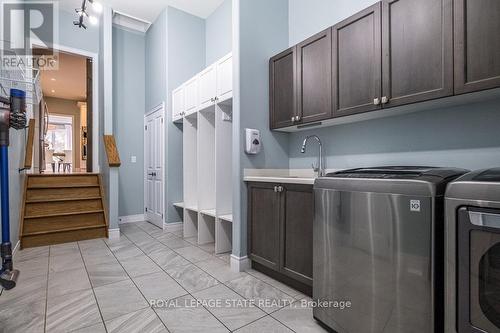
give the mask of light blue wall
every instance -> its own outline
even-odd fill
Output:
[[[299,153],[301,142],[306,135],[318,134],[324,142],[327,168],[344,168],[394,164],[405,165],[424,165],[451,166],[475,169],[500,165],[500,140],[498,130],[500,101],[489,101],[453,107],[437,107],[433,110],[400,116],[312,130],[291,134],[289,144],[290,168],[308,168],[315,159],[317,151],[315,147],[311,147],[305,155]],[[298,0],[289,0],[289,45],[294,45],[307,37],[328,27],[377,2],[372,0],[312,0],[308,1]]]
[[[357,12],[379,1],[377,0],[289,0],[289,44],[294,45],[310,36],[323,30],[335,24]]]
[[[145,86],[146,90],[145,97],[145,113],[147,113],[153,108],[166,100],[167,94],[167,8],[160,13],[160,14],[154,23],[151,25],[146,34],[146,67]]]
[[[290,135],[290,168],[309,168],[312,162],[316,162],[317,148],[313,145],[305,155],[299,152],[304,136],[317,133],[323,141],[326,158],[326,167],[336,169],[384,165],[418,165],[462,167],[468,169],[477,169],[491,167],[500,165],[500,137],[497,132],[500,121],[500,99],[485,102],[447,108],[430,110],[404,115],[307,131]]]
[[[114,26],[113,31],[113,52],[114,56],[113,63],[113,111],[114,133],[122,163],[119,169],[119,207],[118,212],[119,216],[143,214],[144,208],[144,188],[143,184],[144,154],[143,126],[145,102],[145,35],[141,33],[128,31]],[[136,163],[131,163],[131,156],[136,156]]]
[[[232,48],[232,0],[225,0],[206,20],[206,65],[210,65],[225,55],[231,52]]]
[[[234,198],[233,207],[233,254],[240,256],[246,255],[246,186],[242,181],[244,168],[288,168],[289,162],[288,152],[289,146],[288,134],[278,133],[269,131],[269,97],[268,62],[270,57],[287,47],[288,43],[288,0],[235,0],[236,5],[235,14],[235,30],[239,39],[234,43],[236,50],[232,49],[236,57],[236,67],[234,81],[235,88],[233,106],[233,146],[233,156],[236,160],[233,166],[233,177],[234,183],[233,194]],[[260,155],[249,156],[244,153],[244,128],[260,129],[263,146]]]
[[[65,46],[84,50],[95,53],[99,53],[99,32],[100,26],[88,24],[86,29],[79,28],[73,24],[73,22],[77,16],[75,12],[69,12],[61,10],[59,13],[59,44]],[[100,24],[102,24],[101,20]]]
[[[167,73],[168,81],[167,113],[166,117],[167,131],[166,141],[167,155],[167,184],[166,191],[167,223],[182,221],[182,211],[174,207],[173,202],[183,202],[183,165],[182,124],[175,124],[170,121],[172,114],[172,107],[171,92],[199,72],[205,67],[205,21],[202,19],[172,7],[168,7],[167,25],[168,33],[168,69]]]

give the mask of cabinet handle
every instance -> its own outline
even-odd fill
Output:
[[[274,192],[277,193],[278,191],[278,187],[276,186],[274,186]]]
[[[284,189],[283,186],[278,186],[278,191],[279,193],[283,192]]]
[[[374,105],[379,105],[380,103],[380,98],[375,98],[374,101]]]
[[[295,118],[297,118],[295,116],[291,118],[291,122],[295,122]]]
[[[301,117],[300,116],[296,116],[295,119],[297,122],[301,120]]]
[[[382,104],[387,104],[389,102],[389,98],[387,96],[383,96],[385,97],[382,97]]]

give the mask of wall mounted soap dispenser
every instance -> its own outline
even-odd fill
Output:
[[[245,131],[245,153],[251,155],[255,155],[259,153],[261,149],[262,142],[261,141],[260,135],[260,131],[255,129],[250,129],[246,128]]]

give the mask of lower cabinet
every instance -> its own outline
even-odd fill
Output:
[[[248,239],[250,260],[278,274],[272,276],[276,278],[283,277],[284,282],[292,281],[307,286],[312,286],[313,235],[314,201],[312,185],[257,183],[248,183]]]

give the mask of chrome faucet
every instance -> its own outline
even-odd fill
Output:
[[[312,138],[316,140],[317,141],[319,145],[319,149],[318,164],[317,166],[313,164],[312,165],[313,171],[318,173],[318,177],[322,177],[325,175],[325,171],[323,163],[322,143],[320,139],[317,135],[310,135],[305,138],[302,145],[301,152],[301,153],[305,153],[306,151],[306,147],[308,140]]]

